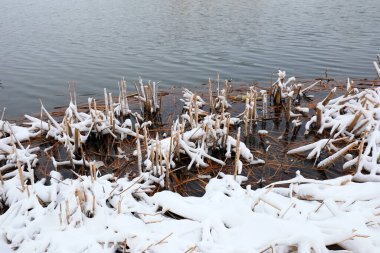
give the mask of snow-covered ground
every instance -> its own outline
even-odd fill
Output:
[[[0,231],[3,244],[9,239],[11,247],[19,252],[115,252],[117,248],[122,253],[125,247],[126,252],[291,252],[335,252],[325,246],[337,244],[348,250],[338,252],[378,252],[380,245],[380,196],[379,191],[380,183],[356,183],[351,181],[352,177],[348,176],[326,181],[308,180],[299,175],[292,180],[277,183],[285,187],[271,186],[253,191],[249,186],[242,188],[239,183],[245,179],[241,176],[224,175],[211,179],[207,186],[205,195],[201,197],[183,197],[176,193],[168,191],[163,191],[150,196],[145,193],[150,190],[149,173],[144,174],[130,181],[125,178],[114,179],[111,175],[106,175],[95,180],[88,176],[62,180],[58,172],[52,171],[52,185],[45,187],[43,181],[37,182],[25,192],[16,189],[22,187],[17,179],[5,181],[0,195],[7,198],[7,202],[11,204],[10,209],[0,217]]]

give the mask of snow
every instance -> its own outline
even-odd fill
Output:
[[[151,190],[150,175],[144,172],[140,177],[130,180],[126,178],[115,178],[111,175],[99,177],[94,181],[88,176],[83,176],[79,179],[52,180],[52,185],[43,186],[43,181],[29,187],[30,194],[14,190],[18,182],[10,180],[4,182],[1,195],[11,207],[6,213],[0,216],[0,234],[10,242],[8,246],[20,252],[46,251],[51,252],[114,252],[118,248],[123,250],[125,240],[130,252],[182,252],[194,248],[194,252],[262,252],[272,247],[278,252],[290,252],[296,248],[299,252],[331,252],[327,250],[326,245],[338,244],[347,249],[356,252],[378,252],[380,233],[378,210],[380,196],[377,190],[380,186],[378,182],[362,183],[351,182],[350,177],[345,177],[323,181],[305,179],[299,173],[295,179],[280,183],[289,187],[280,187],[272,185],[262,189],[252,190],[248,185],[245,189],[239,184],[246,179],[239,175],[236,182],[231,175],[220,174],[220,178],[212,178],[206,187],[206,193],[201,197],[183,197],[176,193],[168,191],[161,191],[149,197],[145,192]],[[169,211],[181,218],[176,219],[168,215]],[[53,172],[53,178],[61,178],[58,172]]]
[[[15,252],[11,250],[9,246],[0,240],[0,252],[5,253],[10,253]]]

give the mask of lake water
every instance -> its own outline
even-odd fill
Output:
[[[50,109],[67,103],[67,80],[75,80],[81,101],[91,95],[100,95],[104,86],[116,93],[118,80],[123,76],[132,83],[141,75],[145,79],[159,81],[162,88],[184,85],[189,87],[207,82],[209,77],[215,78],[218,71],[221,78],[247,82],[258,81],[268,83],[273,72],[280,68],[285,69],[289,74],[309,78],[325,75],[326,69],[329,76],[344,79],[349,76],[373,78],[377,77],[371,63],[380,51],[380,0],[191,0],[36,0],[32,1],[18,0],[0,0],[0,109],[6,105],[8,117],[39,111],[39,97]]]

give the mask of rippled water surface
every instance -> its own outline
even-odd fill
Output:
[[[124,76],[133,83],[140,75],[145,79],[160,81],[160,85],[165,88],[175,85],[191,86],[205,83],[209,77],[215,78],[218,71],[223,79],[249,82],[256,81],[268,82],[273,72],[280,68],[286,69],[289,74],[309,78],[325,75],[325,71],[334,78],[359,77],[375,78],[372,62],[380,51],[380,0],[372,0],[190,0],[44,0],[25,1],[21,0],[0,0],[0,107],[7,106],[9,117],[39,111],[39,97],[51,108],[67,102],[67,80],[75,80],[82,102],[88,95],[101,94],[103,86],[115,92],[118,79]]]

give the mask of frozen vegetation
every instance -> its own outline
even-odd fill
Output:
[[[136,88],[140,111],[133,112],[129,106],[126,80],[119,82],[120,93],[116,99],[105,90],[103,105],[97,104],[95,99],[89,97],[87,111],[78,110],[74,91],[70,93],[72,99],[62,118],[56,119],[41,105],[41,118],[25,115],[27,127],[13,124],[1,118],[0,123],[0,209],[5,211],[0,216],[0,250],[12,252],[146,252],[284,252],[380,252],[380,165],[378,161],[380,146],[380,88],[356,89],[348,79],[346,93],[335,98],[336,89],[331,90],[325,99],[317,104],[315,115],[306,124],[306,131],[316,131],[321,139],[289,151],[289,155],[308,152],[307,159],[315,159],[317,167],[324,169],[342,157],[346,159],[342,169],[354,168],[355,173],[328,180],[305,179],[299,171],[293,179],[277,182],[255,190],[249,185],[241,186],[248,179],[241,174],[244,164],[258,165],[266,162],[254,156],[241,137],[253,134],[251,125],[259,118],[258,103],[264,116],[268,113],[268,94],[266,90],[258,91],[252,86],[243,97],[245,103],[241,114],[234,116],[228,111],[232,104],[228,101],[230,88],[227,81],[222,89],[218,83],[216,93],[210,80],[208,100],[187,89],[183,91],[183,114],[174,120],[166,137],[148,135],[148,130],[153,124],[147,117],[159,112],[158,85],[152,81],[145,85],[141,79]],[[92,135],[109,135],[119,142],[132,137],[135,143],[136,177],[116,177],[113,173],[101,175],[98,169],[103,162],[85,159],[82,148]],[[223,166],[231,159],[234,166],[232,175],[221,173],[210,179],[202,197],[184,197],[173,191],[170,172],[175,169],[190,170],[208,167],[211,162]],[[310,113],[308,109],[292,103],[304,97],[318,82],[306,87],[296,83],[294,77],[287,79],[285,71],[279,71],[277,80],[272,86],[274,104],[281,104],[285,107],[286,122],[298,128],[302,123],[302,115]],[[27,141],[42,135],[64,146],[66,153],[65,161],[53,156],[49,157],[55,167],[46,178],[35,180],[35,170],[39,160],[38,152],[48,152],[52,147],[42,149],[26,145]],[[65,178],[59,170],[66,166],[72,167],[76,178]],[[191,161],[183,167],[177,167],[183,155]],[[83,166],[87,171],[83,174],[75,173],[76,166]],[[211,150],[221,151],[223,159],[213,156]],[[262,137],[268,135],[268,131],[261,130],[256,133]],[[320,161],[321,153],[331,154]],[[340,250],[327,247],[331,245],[339,246]],[[379,72],[378,64],[374,63],[375,69]],[[118,150],[120,157],[124,151]]]

